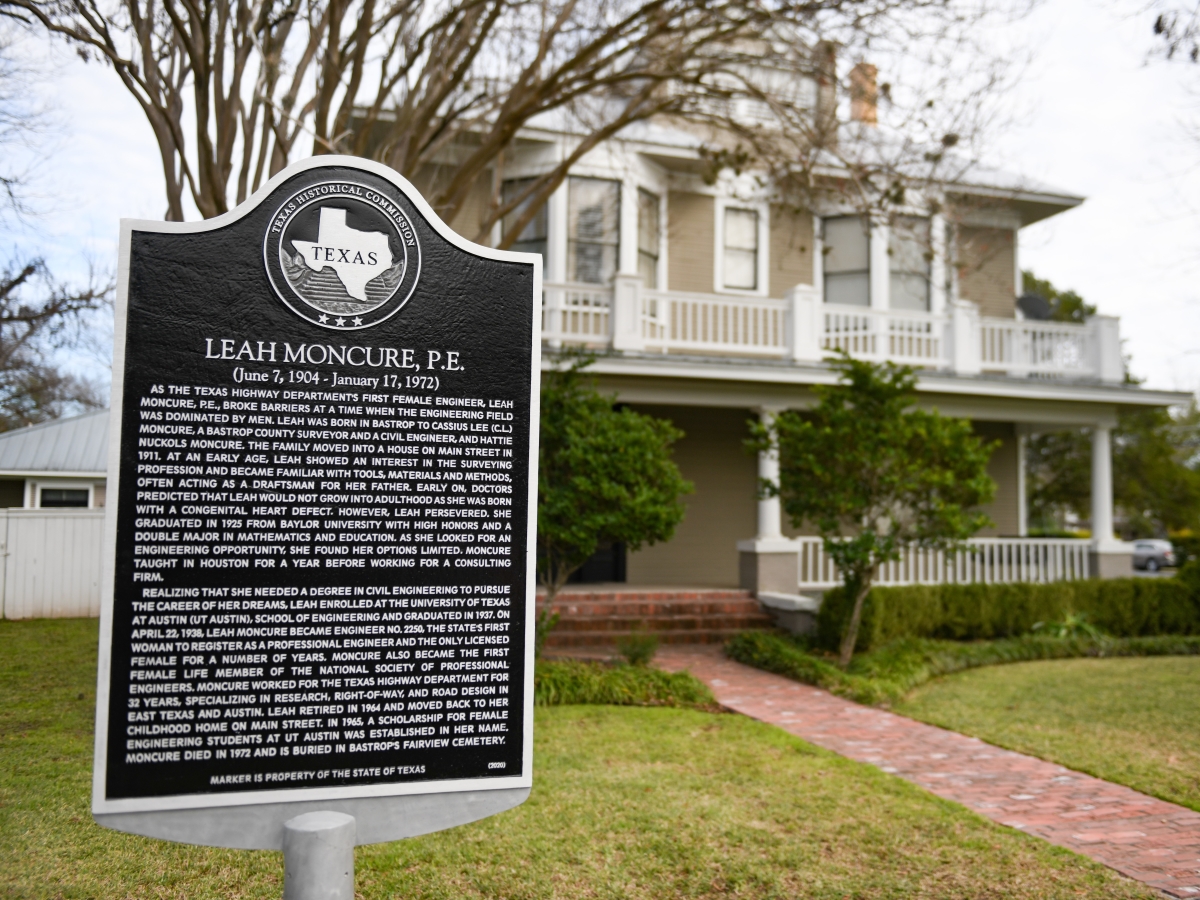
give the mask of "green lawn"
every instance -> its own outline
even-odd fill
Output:
[[[741,717],[675,709],[565,706],[537,710],[536,788],[525,806],[485,821],[425,838],[359,849],[358,885],[361,898],[690,898],[694,897],[955,898],[1151,897],[1156,895],[1088,861],[1017,832],[1004,829],[877,770],[832,756],[773,728]],[[281,869],[279,854],[189,848],[104,831],[88,815],[95,624],[84,620],[0,624],[0,896],[18,898],[279,898]]]
[[[1200,659],[1193,657],[1159,657],[1155,658],[1087,659],[1031,662],[982,668],[948,676],[918,689],[895,708],[900,713],[1046,759],[1200,810]]]

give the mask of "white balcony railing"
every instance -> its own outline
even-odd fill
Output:
[[[580,284],[546,285],[543,294],[542,327],[543,339],[551,342],[596,345],[607,345],[611,338],[611,311],[612,289],[603,286]]]
[[[823,314],[824,326],[820,345],[827,351],[843,350],[855,357],[876,361],[888,360],[900,363],[941,368],[949,362],[945,352],[946,322],[944,317],[923,313],[903,312],[825,305]]]
[[[1088,550],[1091,543],[1086,540],[1026,538],[974,538],[959,550],[952,552],[911,548],[905,551],[901,560],[883,565],[874,582],[880,586],[1030,582],[1049,582],[1085,578],[1088,574]],[[825,552],[822,540],[816,537],[804,537],[793,540],[798,552],[798,581],[800,590],[825,589],[842,584],[837,568]]]
[[[981,364],[985,370],[995,368],[1014,374],[1051,377],[1067,372],[1090,373],[1093,367],[1089,352],[1088,332],[1086,327],[1063,323],[1019,321],[990,318],[981,320]]]
[[[860,359],[894,362],[964,375],[999,374],[1026,378],[1095,380],[1118,384],[1124,377],[1117,318],[1094,316],[1085,325],[981,317],[975,304],[955,300],[944,313],[926,313],[824,304],[812,286],[797,286],[785,299],[645,290],[639,277],[617,276],[612,286],[550,283],[543,288],[542,336],[554,346],[566,343],[645,353],[701,354],[785,360],[799,365],[817,363],[831,352],[843,350]]]
[[[730,354],[760,355],[782,357],[788,353],[787,326],[789,307],[787,301],[661,291],[645,291],[641,303],[642,333],[647,349],[668,352],[673,350]]]

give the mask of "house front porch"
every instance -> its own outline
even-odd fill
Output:
[[[817,536],[792,527],[775,499],[757,497],[760,478],[775,479],[776,463],[768,454],[756,455],[745,449],[751,421],[789,409],[806,409],[816,402],[814,384],[829,383],[834,375],[825,366],[792,366],[731,360],[720,363],[679,356],[618,354],[599,358],[592,366],[599,388],[637,410],[673,422],[685,435],[675,446],[675,459],[696,490],[685,498],[687,513],[671,540],[623,555],[620,578],[632,584],[660,586],[688,585],[749,591],[764,599],[787,597],[794,612],[811,607],[813,598],[840,581]],[[1131,548],[1112,536],[1111,432],[1119,403],[1129,397],[1141,400],[1148,392],[1108,386],[981,375],[971,379],[935,373],[920,374],[917,405],[970,420],[978,435],[997,444],[988,468],[998,487],[996,498],[984,510],[994,524],[954,553],[913,549],[878,573],[882,585],[1068,580],[1092,576],[1112,577],[1131,574]],[[1081,429],[1091,434],[1094,452],[1092,479],[1095,538],[1088,540],[1032,538],[1026,534],[1024,443],[1030,434],[1057,429]],[[593,580],[615,580],[603,573]]]

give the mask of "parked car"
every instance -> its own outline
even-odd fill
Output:
[[[1139,540],[1134,543],[1133,562],[1134,567],[1152,572],[1158,571],[1162,567],[1176,566],[1176,557],[1171,542],[1164,540]]]

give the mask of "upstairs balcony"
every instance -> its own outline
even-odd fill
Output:
[[[985,374],[1024,378],[1120,383],[1124,377],[1117,317],[1093,316],[1085,325],[981,316],[975,304],[957,299],[942,314],[826,304],[813,286],[798,285],[783,299],[645,289],[639,277],[617,275],[612,285],[549,283],[543,286],[542,338],[552,346],[581,345],[627,353],[684,355],[769,360],[803,365],[816,363],[839,349],[863,360],[896,362],[924,369],[966,376]]]

